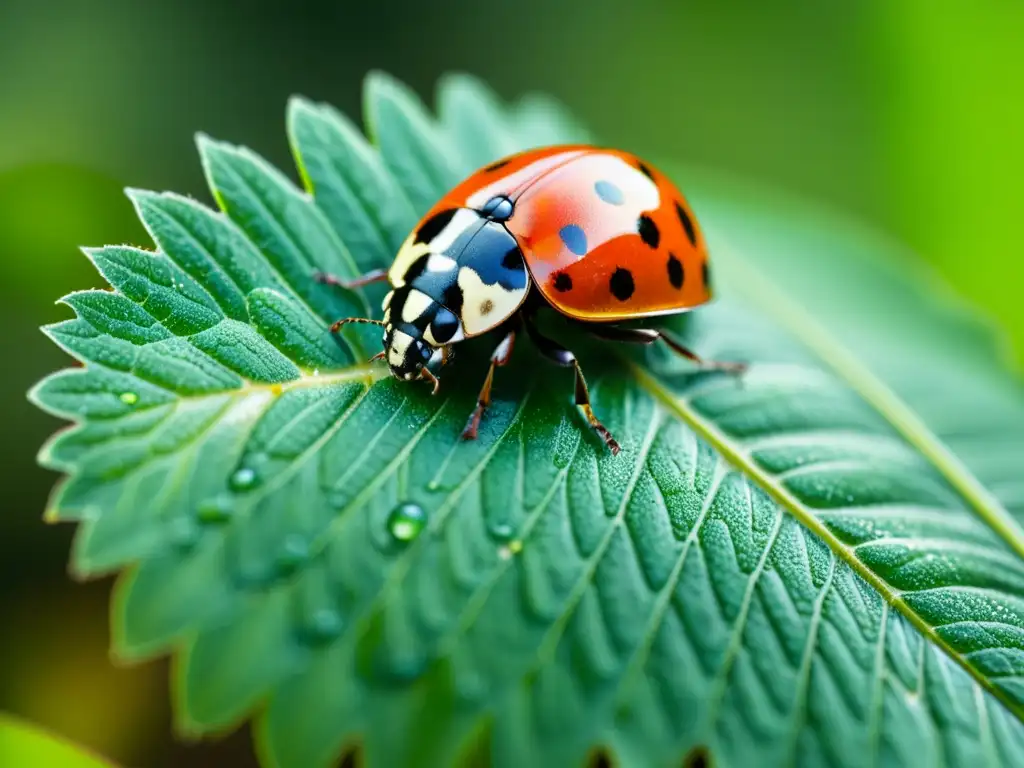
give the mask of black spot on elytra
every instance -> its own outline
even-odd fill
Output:
[[[633,277],[630,271],[619,266],[612,275],[610,279],[609,286],[611,292],[614,297],[621,301],[626,301],[633,295],[635,288]]]
[[[681,289],[684,281],[684,271],[682,263],[674,254],[670,254],[667,266],[669,280],[672,286],[677,289]]]
[[[710,277],[709,266],[706,260],[702,265],[702,278],[703,282],[706,287],[710,288]]]
[[[660,233],[658,228],[654,221],[647,214],[643,214],[638,218],[637,227],[638,233],[645,244],[652,248],[657,248],[660,238]]]
[[[553,286],[558,292],[566,292],[572,289],[572,279],[566,272],[559,272],[554,275]]]
[[[651,180],[655,181],[653,172],[650,167],[645,164],[641,161],[637,161],[637,165],[639,170],[646,176]]]
[[[523,264],[523,258],[521,252],[517,246],[514,246],[503,256],[501,264],[506,269],[512,270],[522,268]]]
[[[449,209],[437,213],[425,222],[419,229],[416,234],[415,243],[423,243],[428,244],[440,234],[450,222],[456,213],[456,209]]]
[[[511,161],[508,159],[503,159],[486,166],[483,170],[486,172],[492,172],[498,170],[506,165]]]
[[[677,201],[675,204],[676,211],[687,237],[693,246],[697,245],[695,227],[690,216],[684,207]]]

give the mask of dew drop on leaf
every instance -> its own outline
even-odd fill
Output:
[[[498,550],[498,555],[501,560],[509,560],[514,556],[522,552],[523,548],[523,542],[519,539],[513,539],[505,545],[501,546]]]
[[[241,467],[234,472],[230,479],[230,485],[233,490],[238,491],[244,491],[253,487],[256,483],[256,474],[253,469],[246,467]]]
[[[386,669],[382,669],[379,671],[394,683],[409,683],[422,676],[428,665],[428,660],[424,655],[408,653],[391,659]]]
[[[511,524],[501,521],[493,524],[488,528],[492,537],[500,541],[508,541],[514,534],[514,530]]]
[[[292,534],[285,537],[281,545],[281,549],[277,557],[277,566],[282,575],[287,575],[309,559],[309,544],[305,536],[297,534]]]
[[[331,640],[339,636],[344,628],[344,621],[340,613],[330,608],[320,608],[310,616],[306,630],[312,640],[321,642]]]
[[[197,543],[200,536],[200,529],[195,524],[193,520],[186,517],[179,517],[170,521],[169,528],[169,538],[173,545],[183,550],[187,550],[193,547]]]
[[[406,502],[396,506],[389,515],[387,522],[388,531],[396,541],[409,542],[417,538],[426,525],[427,516],[424,510],[418,505]]]
[[[478,673],[470,671],[466,671],[456,675],[455,688],[456,695],[461,702],[469,704],[480,701],[490,690],[486,679]]]
[[[137,393],[129,391],[120,394],[119,398],[121,402],[127,405],[133,405],[138,402],[139,397]]]
[[[221,495],[201,501],[198,506],[197,511],[198,518],[201,522],[208,523],[223,523],[229,520],[232,516],[234,512],[234,508],[233,501],[228,497]]]

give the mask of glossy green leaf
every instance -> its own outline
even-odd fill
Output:
[[[115,653],[126,659],[178,652],[177,715],[184,731],[213,734],[253,716],[266,765],[318,767],[357,747],[374,767],[482,761],[498,766],[581,764],[602,750],[624,765],[676,766],[709,758],[716,766],[1013,765],[1024,761],[1024,401],[991,329],[952,299],[894,245],[833,215],[779,194],[664,165],[688,192],[707,231],[721,300],[672,323],[675,331],[707,358],[750,362],[742,377],[700,371],[658,348],[639,352],[585,342],[552,318],[552,330],[577,344],[599,413],[624,446],[619,457],[608,454],[571,405],[571,375],[542,365],[525,343],[499,379],[478,441],[458,440],[482,377],[486,341],[466,343],[436,398],[366,362],[380,337],[353,332],[331,338],[329,321],[368,310],[363,296],[313,283],[315,269],[347,275],[385,265],[416,217],[466,171],[512,149],[588,137],[563,109],[538,96],[508,108],[476,80],[453,76],[441,85],[439,122],[402,84],[375,74],[365,90],[374,146],[330,108],[297,99],[289,107],[289,130],[306,193],[251,152],[202,138],[200,148],[219,214],[178,196],[130,192],[159,249],[103,248],[88,253],[116,290],[67,296],[77,316],[46,331],[86,366],[54,374],[32,391],[37,404],[76,422],[44,448],[40,461],[67,474],[50,502],[50,519],[80,521],[71,565],[83,577],[124,569],[115,597]]]

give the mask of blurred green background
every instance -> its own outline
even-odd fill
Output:
[[[35,467],[34,453],[58,424],[26,403],[25,392],[40,377],[68,361],[36,328],[69,315],[53,301],[68,291],[102,285],[77,247],[110,243],[148,244],[121,190],[127,185],[180,191],[209,200],[191,141],[195,130],[250,146],[293,174],[282,123],[286,98],[297,92],[357,114],[362,78],[369,68],[382,68],[409,83],[429,101],[438,75],[457,69],[480,75],[508,99],[530,90],[547,90],[568,104],[606,142],[644,154],[729,170],[845,209],[908,242],[960,292],[996,316],[1024,350],[1020,224],[1024,219],[1024,140],[1024,4],[1003,0],[945,3],[923,0],[833,3],[639,2],[522,0],[513,4],[398,0],[388,3],[187,0],[142,3],[130,0],[0,0],[0,309],[4,454],[0,467],[5,513],[0,516],[0,708],[46,726],[127,765],[244,766],[254,764],[245,733],[215,743],[181,744],[172,739],[165,663],[118,669],[106,660],[108,582],[75,585],[64,572],[72,528],[47,528],[40,520],[54,476]]]

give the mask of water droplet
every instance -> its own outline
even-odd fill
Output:
[[[435,479],[431,479],[427,484],[426,488],[430,491],[436,491],[440,489],[440,483]]]
[[[468,704],[474,703],[480,701],[491,689],[487,684],[487,680],[480,674],[474,671],[470,670],[457,675],[455,682],[456,694],[460,702]]]
[[[390,513],[387,522],[388,530],[394,539],[401,542],[409,542],[415,539],[425,527],[427,522],[427,516],[424,510],[418,505],[406,502],[398,505]]]
[[[519,539],[513,539],[506,544],[500,547],[497,552],[500,559],[506,561],[510,559],[514,556],[522,552],[523,548],[523,542]]]
[[[310,617],[306,628],[310,638],[316,641],[327,641],[338,637],[344,629],[344,621],[340,613],[331,608],[319,608]]]
[[[491,525],[489,530],[492,537],[500,541],[508,541],[514,534],[514,530],[511,524],[501,521]]]
[[[317,368],[313,370],[312,375],[312,376],[316,377],[319,376],[320,372],[318,368]]]
[[[248,467],[241,467],[232,474],[230,481],[230,485],[233,490],[238,491],[244,491],[253,487],[256,483],[256,474],[254,470]]]
[[[285,574],[289,573],[305,562],[309,557],[309,543],[304,536],[297,534],[291,534],[286,536],[282,542],[281,549],[277,556],[277,563],[279,571]]]
[[[121,402],[127,405],[133,405],[138,402],[139,397],[137,393],[128,391],[120,394],[119,398]]]
[[[200,521],[206,523],[223,523],[229,520],[232,516],[234,512],[234,506],[232,500],[225,496],[221,495],[201,501],[197,510],[197,516]]]
[[[381,665],[385,667],[380,670],[383,676],[396,683],[410,683],[424,674],[429,662],[423,654],[409,652],[393,657]]]
[[[170,521],[169,526],[169,538],[173,545],[183,550],[187,550],[191,548],[198,542],[200,535],[200,530],[191,518],[184,517],[179,517]]]

